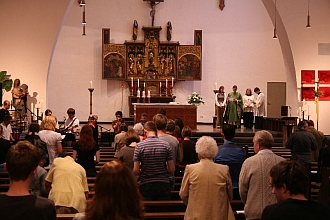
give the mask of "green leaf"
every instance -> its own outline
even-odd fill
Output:
[[[6,79],[7,71],[1,71],[0,74],[0,82],[2,82]]]
[[[11,90],[13,82],[12,79],[9,79],[5,80],[2,84],[2,89],[4,89],[8,92]]]

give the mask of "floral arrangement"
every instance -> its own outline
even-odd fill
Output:
[[[318,98],[324,93],[322,91],[318,90],[313,90],[314,97]]]
[[[192,94],[188,96],[187,100],[189,104],[192,104],[198,106],[201,104],[202,104],[206,103],[203,101],[201,96],[199,96],[201,95],[195,92],[192,93]]]

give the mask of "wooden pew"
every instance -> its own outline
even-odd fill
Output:
[[[184,219],[184,212],[156,212],[154,213],[145,213],[145,219],[153,220],[164,219]],[[57,220],[72,220],[75,215],[76,214],[57,214]]]

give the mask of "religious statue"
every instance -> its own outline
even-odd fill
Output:
[[[166,60],[164,56],[164,54],[162,54],[160,59],[161,73],[162,74],[164,75],[165,74],[166,66]]]
[[[142,73],[142,67],[143,61],[142,56],[143,55],[139,54],[137,56],[136,66],[137,70],[137,75],[141,75]]]
[[[172,26],[170,21],[168,21],[167,26],[167,40],[170,41],[172,37]]]
[[[173,71],[174,59],[173,54],[170,54],[168,64],[168,68],[170,76],[172,74],[173,74],[174,69]]]
[[[134,56],[135,55],[131,54],[129,56],[129,62],[128,60],[129,64],[129,74],[134,75],[134,68],[135,64],[134,60]]]
[[[27,110],[27,106],[26,105],[27,103],[28,87],[25,83],[21,87],[20,80],[21,79],[15,79],[14,81],[14,85],[12,90],[13,104],[13,108],[14,106],[15,110],[20,111],[20,113],[21,115],[26,114]]]
[[[148,60],[149,58],[149,65],[154,65],[154,54],[152,50],[150,50],[148,56],[149,56]]]
[[[133,40],[136,40],[137,39],[138,29],[138,25],[137,20],[134,20],[133,29]]]

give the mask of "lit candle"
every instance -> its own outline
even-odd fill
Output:
[[[215,85],[215,90],[218,90],[218,87],[216,82]]]
[[[149,99],[150,97],[150,90],[148,90],[148,94],[147,95]]]
[[[161,95],[161,90],[162,84],[160,81],[160,93]]]
[[[309,113],[309,107],[311,106],[307,105],[308,107],[307,116],[311,115]]]
[[[93,88],[93,85],[91,80],[90,83],[90,88]]]
[[[137,90],[137,97],[140,97],[140,90]]]
[[[137,83],[138,89],[139,87],[139,80],[138,78]]]
[[[40,108],[40,112],[42,112],[43,100],[44,99],[41,99]]]
[[[142,97],[145,98],[145,91],[142,91]]]
[[[172,87],[174,87],[174,77],[172,77]]]
[[[133,77],[131,77],[131,86],[133,89]]]
[[[168,80],[167,78],[166,80],[166,84],[165,85],[167,91]]]

